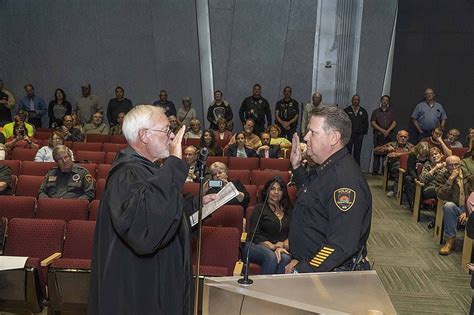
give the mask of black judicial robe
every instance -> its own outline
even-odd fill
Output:
[[[189,169],[185,162],[173,156],[169,157],[161,168],[140,156],[132,148],[128,147],[120,152],[111,169],[100,205],[100,210],[96,225],[89,296],[88,314],[141,314],[191,314],[193,305],[191,288],[192,284],[190,229],[183,208],[183,199],[180,193]]]

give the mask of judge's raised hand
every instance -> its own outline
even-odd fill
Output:
[[[290,157],[290,161],[293,168],[294,169],[298,168],[301,165],[302,157],[300,146],[299,135],[296,133],[293,134],[292,143],[292,147]]]
[[[186,128],[184,124],[177,133],[172,141],[170,145],[170,155],[171,155],[175,156],[182,160],[182,141]]]

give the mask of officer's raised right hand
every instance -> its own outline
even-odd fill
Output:
[[[301,165],[302,157],[300,146],[299,135],[296,133],[293,134],[292,143],[292,147],[290,157],[290,161],[293,169],[297,168]]]

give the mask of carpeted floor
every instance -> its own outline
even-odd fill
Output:
[[[433,239],[433,230],[427,230],[427,224],[435,214],[423,211],[419,224],[413,220],[411,211],[405,209],[397,203],[396,198],[388,197],[382,189],[381,176],[367,176],[373,197],[373,213],[371,234],[368,243],[368,255],[383,283],[396,309],[399,314],[467,314],[471,301],[470,275],[464,272],[461,265],[462,238],[457,239],[455,252],[449,256],[442,256],[438,254],[438,246]]]

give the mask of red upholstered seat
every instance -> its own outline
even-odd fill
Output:
[[[105,162],[105,152],[88,151],[84,151],[80,150],[75,152],[75,156],[74,156],[76,161],[89,161],[89,163],[102,164],[106,163]]]
[[[408,166],[407,167],[407,163],[409,155],[410,154],[402,154],[402,156],[401,154],[399,158],[400,160],[400,168],[406,170],[407,170]]]
[[[236,205],[225,205],[215,211],[210,217],[204,220],[204,225],[208,226],[227,227],[233,227],[239,229],[240,233],[242,231],[243,217],[244,212],[242,206]]]
[[[126,144],[127,142],[124,136],[120,135],[112,135],[110,138],[110,143],[113,143]]]
[[[11,175],[11,195],[14,195],[16,191],[16,187],[18,179],[19,178],[15,175]]]
[[[105,160],[105,164],[112,164],[116,156],[117,152],[106,152]]]
[[[266,158],[262,158],[261,157],[259,166],[260,170],[274,170],[285,171],[289,171],[290,167],[290,163],[288,159],[284,159]]]
[[[72,220],[68,222],[66,229],[66,233],[62,258],[81,259],[92,259],[92,252],[94,236],[95,226],[95,221]]]
[[[40,267],[38,262],[57,252],[62,252],[65,222],[61,220],[46,220],[19,218],[14,218],[8,224],[8,236],[5,245],[4,255],[13,256],[26,256],[32,258],[27,261],[27,266],[34,267],[38,269],[42,289],[45,293],[47,267]]]
[[[267,171],[254,170],[251,174],[251,182],[252,184],[257,186],[258,187],[265,184],[267,181],[277,176],[281,177],[283,181],[287,184],[289,182],[290,178],[290,173],[286,171],[271,171],[267,170]]]
[[[297,197],[297,188],[294,186],[292,186],[288,187],[287,185],[287,189],[290,201],[293,206],[295,205]]]
[[[12,151],[10,159],[12,160],[29,161],[33,161],[36,155],[37,151],[36,149],[18,148],[14,148]]]
[[[183,139],[183,146],[188,146],[192,145],[196,147],[199,147],[200,139],[190,138],[185,138],[187,139]]]
[[[28,196],[37,197],[41,185],[44,179],[44,176],[21,175],[18,178],[15,195],[20,196]]]
[[[110,141],[110,137],[109,135],[97,134],[87,134],[86,137],[85,142],[96,143],[105,143]]]
[[[94,142],[96,143],[90,142],[74,142],[72,148],[73,151],[102,151],[102,148],[103,144],[99,142]],[[76,160],[81,160],[76,157],[78,156],[75,156]]]
[[[93,199],[100,200],[104,192],[106,184],[106,179],[98,179],[96,183],[96,191],[95,198]]]
[[[40,140],[48,140],[51,135],[52,132],[50,131],[45,131],[37,130],[34,135],[34,138]]]
[[[468,151],[468,148],[451,148],[452,152],[452,154],[457,156],[461,158],[462,160],[464,156]]]
[[[20,171],[20,175],[28,175],[41,176],[45,176],[48,171],[53,167],[56,166],[56,162],[41,162],[27,161],[23,161],[21,167]]]
[[[240,233],[237,228],[219,227],[203,226],[202,235],[201,262],[201,269],[200,274],[205,274],[206,271],[214,273],[213,276],[232,276],[234,266],[239,257]],[[196,263],[196,243],[194,240],[193,261],[194,266]]]
[[[208,156],[207,162],[206,164],[208,168],[212,163],[217,162],[221,162],[228,166],[228,157],[226,156]]]
[[[229,180],[239,180],[242,184],[247,185],[251,184],[250,183],[250,171],[248,170],[236,170],[230,169],[229,168],[228,173]]]
[[[243,158],[233,157],[229,157],[229,169],[238,170],[236,169],[245,170],[251,170],[249,171],[257,170],[259,167],[259,159],[255,157]]]
[[[35,212],[36,198],[29,196],[0,196],[0,217],[5,217],[9,220],[16,218],[34,218]]]
[[[97,167],[97,179],[106,179],[109,173],[111,166],[110,164],[99,164]]]
[[[94,179],[95,177],[96,179],[96,173],[97,165],[94,163],[79,163],[79,165],[87,169]]]
[[[127,147],[127,144],[108,143],[104,143],[103,146],[103,151],[106,152],[117,152]]]
[[[257,186],[253,185],[244,185],[248,193],[249,193],[250,199],[248,206],[253,206],[257,203],[258,197],[258,191]]]
[[[89,212],[89,218],[88,216],[89,221],[96,221],[98,216],[100,203],[100,200],[92,200],[89,204],[89,208],[88,206]]]
[[[194,196],[197,197],[199,194],[199,183],[189,182],[188,182],[183,185],[182,194],[184,195],[188,193],[190,193]]]
[[[6,165],[6,166],[10,167],[10,168],[12,175],[14,175],[18,176],[20,172],[21,162],[20,160],[0,160],[0,164]]]
[[[88,220],[88,208],[89,204],[88,200],[80,199],[66,199],[44,198],[39,198],[37,204],[37,218],[42,219],[60,219],[65,221],[76,220]]]

